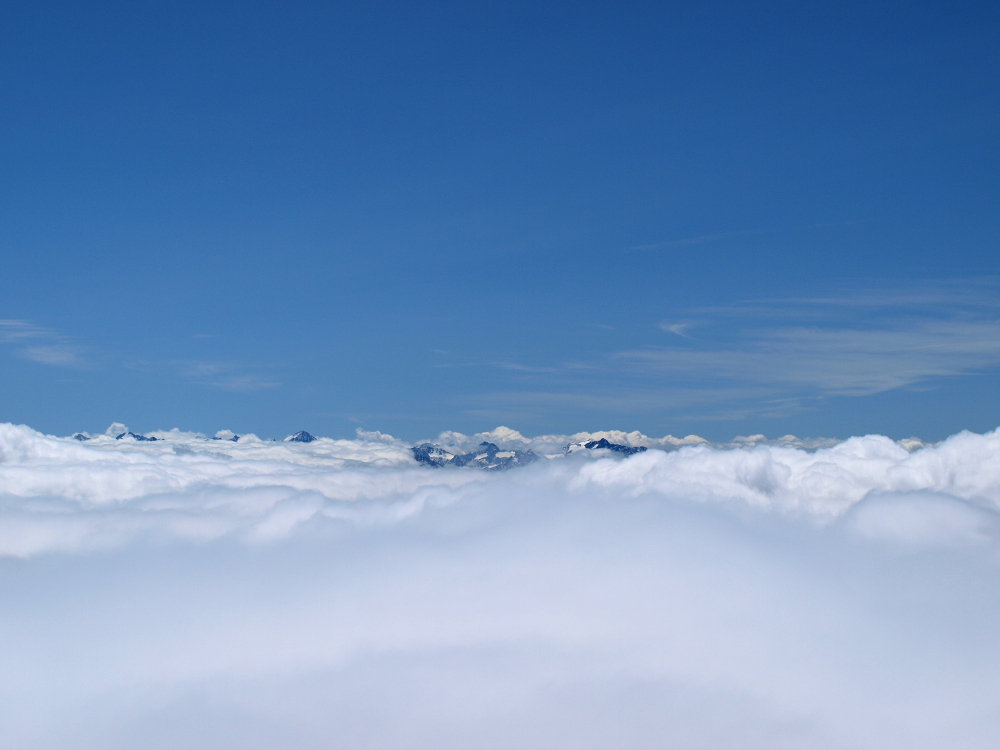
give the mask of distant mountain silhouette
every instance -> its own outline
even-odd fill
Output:
[[[447,466],[472,467],[494,471],[507,469],[532,463],[540,457],[532,451],[502,451],[494,443],[482,442],[477,451],[463,454],[455,454],[437,445],[426,443],[416,446],[411,449],[415,458],[418,462],[437,467]]]
[[[647,447],[641,446],[635,447],[612,443],[605,438],[598,440],[593,440],[570,444],[565,449],[565,453],[571,453],[582,449],[591,450],[598,450],[603,449],[612,451],[626,456],[646,451]]]

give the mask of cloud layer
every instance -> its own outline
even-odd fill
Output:
[[[878,435],[807,447],[746,437],[727,447],[623,433],[587,433],[657,445],[626,460],[543,450],[567,436],[528,438],[505,428],[486,434],[509,445],[530,445],[552,458],[503,474],[420,467],[401,441],[376,433],[306,444],[216,440],[174,431],[151,443],[100,437],[82,443],[6,424],[0,427],[0,733],[6,747],[292,747],[683,748],[990,747],[1000,727],[1000,650],[993,637],[1000,624],[1000,435],[961,433],[935,446],[901,445]],[[452,445],[481,438],[448,433]]]

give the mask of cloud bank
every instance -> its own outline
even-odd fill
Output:
[[[21,426],[0,425],[0,740],[14,748],[484,747],[489,748],[883,748],[992,747],[1000,727],[1000,586],[1000,433],[962,433],[931,447],[868,435],[829,445],[746,437],[727,447],[630,433],[587,433],[651,448],[625,459],[555,451],[561,436],[530,438],[505,428],[484,434],[549,456],[529,466],[499,474],[418,466],[406,444],[380,433],[300,444],[162,431],[154,443],[100,436],[84,442],[45,436]],[[483,437],[445,433],[454,446]]]

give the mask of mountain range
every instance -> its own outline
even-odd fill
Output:
[[[495,471],[526,465],[538,460],[539,456],[531,450],[523,451],[512,450],[502,451],[494,443],[482,442],[476,451],[460,454],[453,453],[436,444],[426,443],[415,446],[411,449],[416,460],[421,463],[437,467],[451,466],[464,467],[472,467]],[[627,456],[646,451],[646,447],[635,447],[612,443],[605,438],[570,444],[563,450],[566,455],[582,450],[605,450],[622,455]]]

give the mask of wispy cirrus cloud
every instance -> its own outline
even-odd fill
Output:
[[[652,413],[669,414],[679,420],[695,419],[712,421],[742,419],[751,416],[774,418],[789,416],[811,407],[798,398],[782,398],[778,389],[758,385],[746,387],[727,387],[723,384],[713,387],[693,387],[661,385],[649,380],[634,379],[610,388],[606,382],[579,381],[544,390],[520,391],[513,390],[466,396],[456,399],[464,415],[485,420],[529,424],[539,420],[540,415],[568,410],[578,413],[600,413],[632,418]]]
[[[24,319],[0,319],[0,345],[7,345],[14,356],[49,366],[69,368],[89,368],[95,366],[86,357],[93,349],[79,344],[75,339],[52,328],[46,327]],[[133,358],[121,359],[112,356],[109,360],[129,369],[149,372],[158,370],[165,366],[172,369],[179,377],[196,383],[234,392],[249,392],[280,387],[280,382],[263,372],[261,368],[230,361],[209,361],[191,360],[167,362]]]
[[[676,322],[664,321],[660,323],[660,328],[665,331],[675,334],[684,338],[690,338],[690,336],[687,332],[692,326],[693,324],[689,322]]]
[[[939,387],[943,379],[971,376],[1000,368],[1000,279],[982,278],[878,288],[854,286],[834,295],[753,300],[726,306],[672,310],[665,321],[650,324],[645,343],[596,355],[580,368],[533,358],[534,381],[528,382],[529,368],[502,367],[523,386],[477,396],[480,411],[526,415],[570,406],[616,413],[655,412],[680,419],[728,419],[780,417],[812,409],[829,397],[863,397],[895,390]]]
[[[694,349],[673,346],[624,351],[615,354],[614,359],[635,372],[651,375],[686,375],[805,388],[828,395],[867,395],[909,386],[934,378],[964,375],[1000,364],[1000,320],[958,321],[952,320],[917,324],[907,327],[878,327],[870,329],[808,327],[780,327],[749,331],[726,345]]]
[[[757,236],[806,230],[815,230],[856,226],[859,222],[852,220],[825,222],[808,225],[764,228],[751,228],[731,231],[719,232],[679,238],[622,248],[623,252],[637,252],[665,250],[732,240]]]
[[[670,249],[702,244],[760,234],[763,230],[755,230],[751,229],[709,234],[676,239],[624,248],[625,252],[638,252]]]
[[[249,392],[276,388],[282,385],[278,381],[261,373],[249,371],[246,367],[236,362],[216,361],[182,361],[173,363],[178,374],[183,378],[220,389],[235,392]]]
[[[87,363],[84,358],[87,348],[76,343],[69,337],[52,329],[37,325],[30,321],[17,319],[0,319],[0,343],[11,345],[16,356],[46,365],[77,368],[86,367]]]
[[[959,316],[988,317],[1000,314],[1000,276],[985,276],[969,279],[952,279],[918,282],[893,286],[858,286],[839,293],[808,297],[784,297],[751,299],[725,306],[703,307],[696,308],[690,313],[714,318],[765,319],[800,318],[805,317],[831,320],[860,315],[869,320],[873,315],[894,317],[919,315],[943,318]]]

